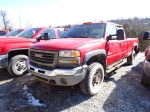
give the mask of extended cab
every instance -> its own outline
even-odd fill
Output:
[[[28,71],[39,80],[49,84],[65,86],[70,86],[74,85],[79,84],[82,92],[88,95],[93,95],[97,93],[100,89],[100,87],[103,81],[105,76],[107,77],[108,73],[115,69],[119,67],[126,62],[129,64],[133,64],[134,57],[136,56],[139,51],[138,42],[138,38],[126,38],[124,30],[122,26],[114,23],[105,22],[91,23],[93,22],[88,22],[83,24],[74,26],[66,32],[62,38],[36,44],[31,46],[29,50],[29,60],[27,60]]]
[[[4,68],[7,67],[8,72],[13,75],[15,76],[19,76],[24,74],[28,72],[27,70],[26,63],[27,62],[25,62],[28,57],[28,50],[31,44],[32,45],[33,43],[37,43],[37,39],[39,42],[39,39],[38,38],[43,36],[46,32],[47,33],[51,36],[50,37],[49,39],[57,39],[61,37],[64,33],[65,32],[64,29],[60,28],[56,28],[44,27],[43,28],[39,27],[40,28],[30,28],[20,33],[15,37],[1,37],[0,40],[0,68]],[[44,41],[43,39],[42,41]]]

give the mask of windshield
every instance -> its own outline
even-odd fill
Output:
[[[105,27],[106,29],[106,24],[102,23],[95,23],[93,24],[86,24],[75,26],[74,26],[69,30],[68,30],[62,38],[102,38],[104,37]]]
[[[6,32],[4,31],[0,31],[0,36],[2,36],[6,35]]]
[[[5,35],[6,37],[11,36],[15,36],[21,32],[22,30],[17,29],[19,30],[14,30]]]
[[[41,29],[39,28],[31,28],[29,29],[28,29],[22,32],[15,36],[19,37],[30,38],[31,38]]]

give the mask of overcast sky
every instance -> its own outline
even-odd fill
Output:
[[[60,25],[71,24],[80,23],[84,22],[105,20],[106,21],[112,19],[126,18],[139,17],[141,18],[150,17],[150,0],[0,0],[0,9],[5,10],[8,12],[8,16],[15,25],[15,27],[19,27],[19,15],[22,21],[22,27],[24,23],[25,25],[29,20],[31,24],[32,22],[32,27],[44,26],[48,26],[50,25],[55,26]]]

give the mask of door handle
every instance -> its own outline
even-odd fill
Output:
[[[122,44],[120,41],[119,43],[120,47]]]

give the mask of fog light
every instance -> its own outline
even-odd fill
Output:
[[[73,60],[72,63],[77,64],[78,62],[78,60]]]
[[[72,64],[77,64],[78,62],[78,60],[59,60],[59,63],[71,64],[74,63]]]
[[[64,78],[60,78],[60,82],[63,84],[67,84],[67,80]]]

